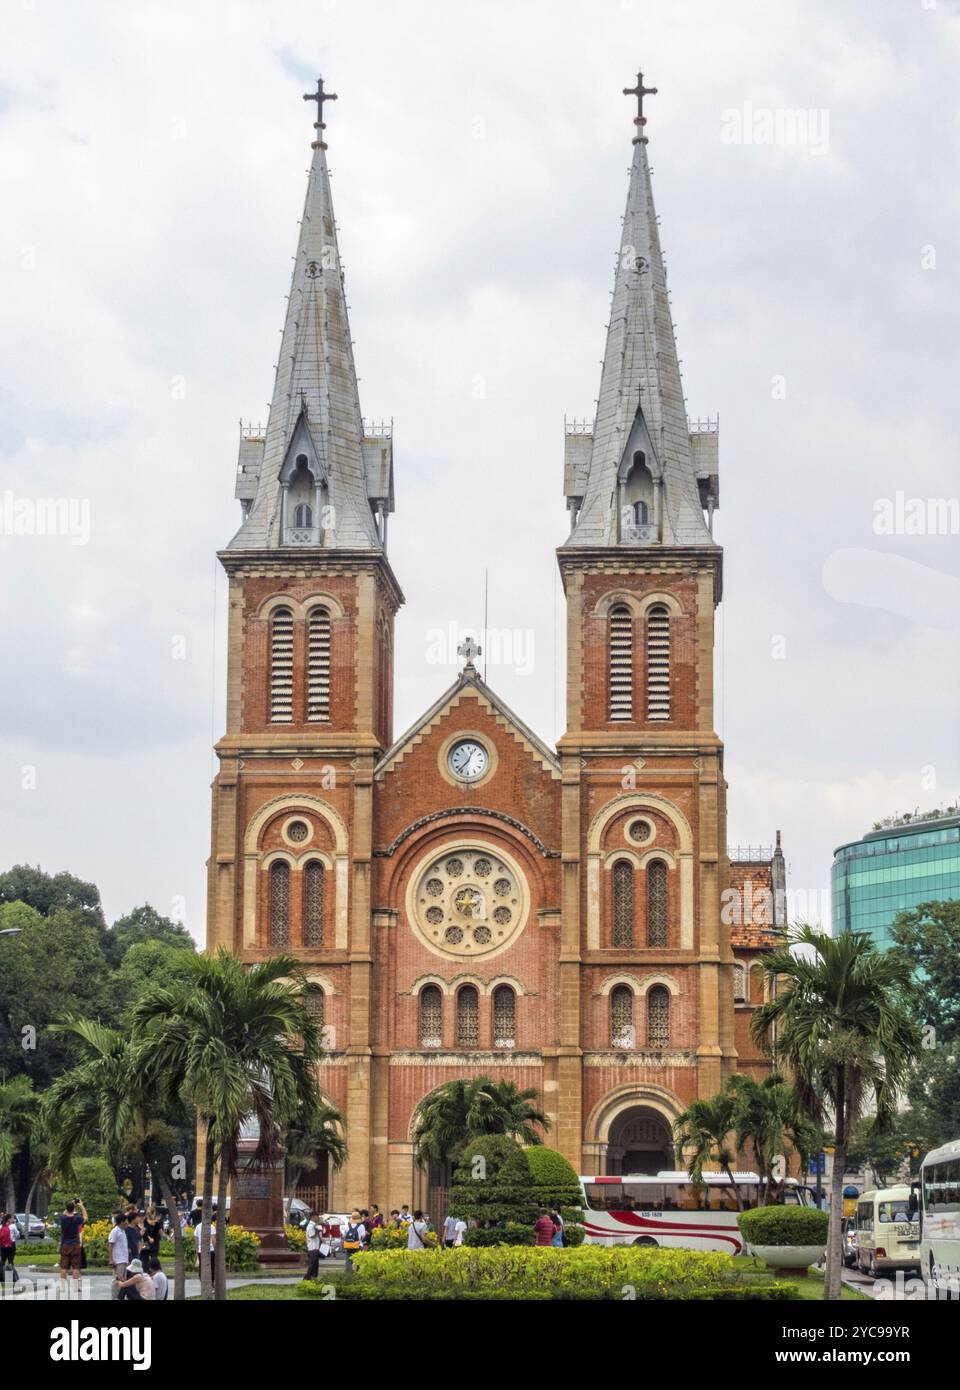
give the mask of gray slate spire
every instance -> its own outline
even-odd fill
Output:
[[[243,524],[230,543],[233,550],[323,543],[324,548],[382,548],[370,503],[392,511],[392,444],[388,433],[366,440],[360,406],[324,142],[319,137],[313,144],[310,172],[268,424],[260,439],[242,438],[237,494],[247,509]],[[300,495],[309,499],[313,529],[295,530],[291,513],[282,531],[282,480],[291,481],[298,457],[308,458],[311,487]],[[319,500],[322,496],[332,523],[320,534]]]
[[[705,521],[697,480],[698,468],[690,438],[653,199],[646,145],[640,122],[634,150],[593,436],[581,429],[568,431],[565,491],[577,516],[567,546],[607,546],[638,541],[617,524],[621,500],[618,478],[625,478],[636,450],[642,450],[655,483],[660,482],[660,523],[656,536],[646,535],[641,543],[674,546],[714,544]]]

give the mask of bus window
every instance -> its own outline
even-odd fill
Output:
[[[673,1193],[674,1209],[685,1210],[698,1210],[701,1206],[700,1190],[692,1184],[678,1184]]]
[[[869,1231],[873,1229],[873,1206],[872,1202],[859,1202],[857,1210],[857,1229]]]
[[[624,1185],[624,1199],[632,1201],[632,1210],[661,1210],[663,1206],[663,1185],[654,1183],[634,1184],[630,1183]]]
[[[711,1187],[710,1192],[710,1211],[738,1211],[737,1197],[734,1188],[726,1184],[721,1186]],[[745,1191],[741,1190],[741,1198],[745,1205],[749,1198],[749,1189]]]
[[[954,1159],[940,1166],[943,1175],[942,1180],[942,1210],[953,1212],[960,1210],[960,1159]]]

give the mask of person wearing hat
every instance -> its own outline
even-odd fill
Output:
[[[152,1277],[144,1271],[142,1262],[138,1259],[134,1259],[128,1265],[126,1278],[117,1282],[120,1290],[120,1298],[135,1301],[156,1301],[157,1291]]]

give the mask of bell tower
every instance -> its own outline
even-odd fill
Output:
[[[560,1112],[564,1153],[576,1153],[596,1087],[630,1082],[655,1117],[672,1122],[671,1105],[715,1092],[734,1063],[732,953],[720,926],[720,895],[726,876],[726,825],[722,746],[714,728],[713,688],[714,614],[721,597],[722,554],[711,533],[717,501],[717,426],[687,420],[648,163],[643,100],[654,93],[641,76],[625,94],[637,97],[633,155],[595,420],[567,423],[564,482],[572,529],[557,555],[567,603],[567,724],[559,746],[563,768],[562,1013]],[[584,1172],[601,1171],[602,1154],[583,1152]],[[607,1078],[606,1057],[618,1063]]]
[[[242,506],[242,525],[219,558],[229,578],[227,729],[215,747],[220,767],[213,785],[212,850],[209,862],[207,950],[225,946],[252,962],[283,949],[299,956],[313,981],[329,1054],[347,1068],[348,1090],[336,1102],[349,1116],[356,1191],[367,1188],[365,1132],[370,1125],[371,889],[374,766],[392,740],[394,617],[403,598],[387,557],[387,523],[394,506],[392,427],[365,422],[361,413],[327,162],[324,104],[337,98],[320,83],[305,99],[318,103],[307,188],[268,421],[264,427],[242,426],[236,494]]]

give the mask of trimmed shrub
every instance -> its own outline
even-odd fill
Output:
[[[826,1244],[829,1221],[828,1213],[817,1209],[792,1206],[771,1206],[756,1208],[739,1213],[737,1218],[740,1230],[750,1245],[765,1246],[813,1246]]]
[[[469,1228],[463,1235],[463,1245],[473,1248],[484,1248],[498,1245],[513,1246],[532,1246],[536,1244],[536,1236],[533,1226],[512,1222],[508,1222],[503,1226]]]
[[[483,1224],[506,1222],[532,1225],[536,1219],[538,1203],[533,1188],[529,1167],[523,1152],[513,1139],[505,1136],[491,1135],[468,1141],[457,1164],[450,1192],[449,1209],[454,1215]]]
[[[678,1300],[701,1301],[791,1301],[800,1297],[795,1283],[773,1281],[752,1273],[744,1277],[727,1254],[617,1247],[610,1249],[587,1247],[582,1251],[500,1249],[461,1249],[437,1255],[387,1253],[368,1254],[354,1264],[353,1273],[337,1273],[317,1281],[303,1281],[296,1286],[297,1297],[325,1301],[626,1301]]]

